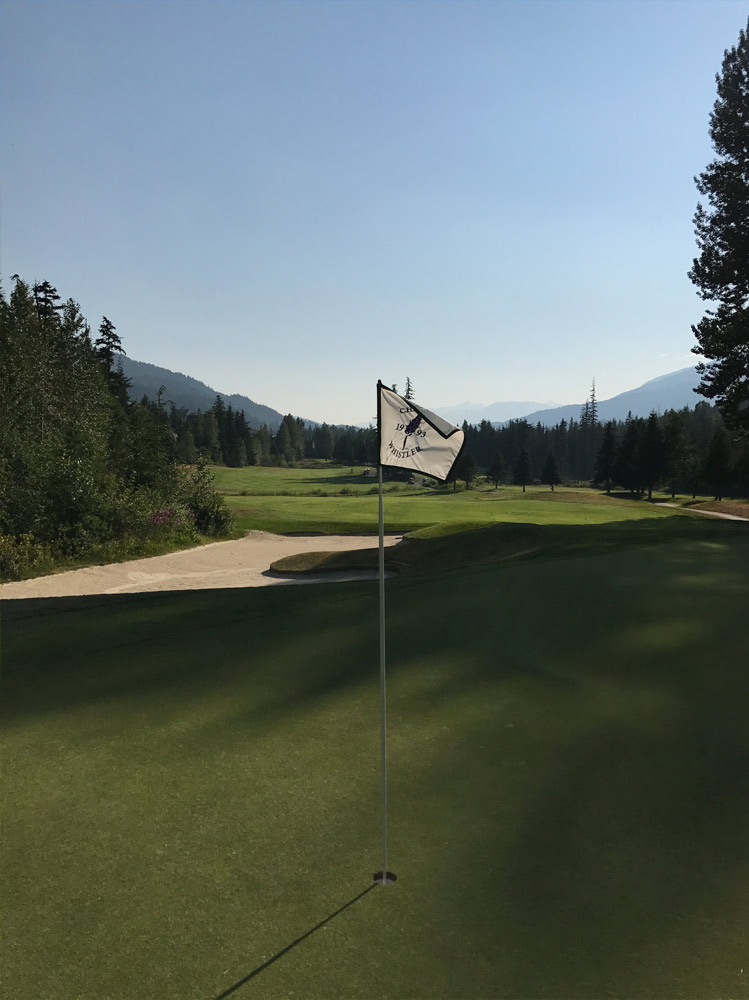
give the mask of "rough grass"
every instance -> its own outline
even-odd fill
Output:
[[[739,500],[733,500],[725,501],[718,501],[702,502],[688,505],[687,509],[711,511],[716,512],[730,514],[735,516],[749,519],[749,501]]]
[[[675,518],[651,521],[654,530],[681,520],[698,533],[660,544],[625,547],[625,535],[644,524],[602,526],[622,543],[594,553],[488,564],[448,574],[388,581],[390,868],[400,876],[395,886],[362,894],[380,863],[377,584],[338,585],[4,603],[3,619],[3,997],[7,1000],[177,1000],[231,997],[419,998],[737,998],[747,995],[749,736],[746,724],[749,581],[749,537],[739,524]],[[266,963],[349,902],[350,906],[270,964]]]

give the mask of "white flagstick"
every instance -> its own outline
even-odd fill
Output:
[[[379,624],[380,658],[381,716],[381,783],[383,858],[383,866],[381,871],[375,873],[373,880],[383,885],[391,884],[396,881],[396,876],[387,871],[387,772],[386,749],[386,672],[385,639],[384,536],[383,491],[383,476],[382,465],[378,457],[379,489]],[[379,426],[378,428],[378,448],[379,446]],[[378,417],[379,415],[379,398],[378,400]]]

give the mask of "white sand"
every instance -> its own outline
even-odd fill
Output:
[[[241,539],[214,543],[165,555],[74,570],[28,580],[0,585],[0,599],[18,599],[168,591],[251,587],[272,585],[338,581],[375,578],[373,573],[340,573],[306,574],[297,578],[285,578],[267,574],[271,563],[283,557],[304,552],[328,552],[378,547],[378,536],[346,535],[283,536],[253,530]],[[385,538],[385,545],[393,545],[403,537],[390,535]]]

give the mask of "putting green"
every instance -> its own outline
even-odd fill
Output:
[[[737,997],[747,995],[749,744],[746,723],[749,580],[749,539],[743,525],[719,524],[691,539],[594,555],[502,564],[388,582],[390,859],[398,884],[370,891],[273,962],[263,965],[367,888],[380,860],[377,584],[10,603],[4,604],[3,995],[7,1000],[260,997],[400,998],[475,997]]]

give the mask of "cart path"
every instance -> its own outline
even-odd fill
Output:
[[[16,599],[125,594],[151,592],[253,587],[376,579],[377,573],[353,572],[310,574],[289,578],[268,574],[270,564],[283,557],[308,552],[353,550],[378,547],[379,540],[376,535],[312,535],[286,536],[251,530],[243,539],[217,542],[164,555],[99,566],[93,566],[0,585],[0,600]],[[402,535],[387,535],[385,545],[395,545]]]
[[[690,507],[684,508],[677,504],[666,502],[658,502],[653,506],[664,507],[668,507],[686,510],[690,512],[719,518],[737,521],[749,521],[749,517],[743,517],[736,515],[714,511],[701,510],[696,508]]]

